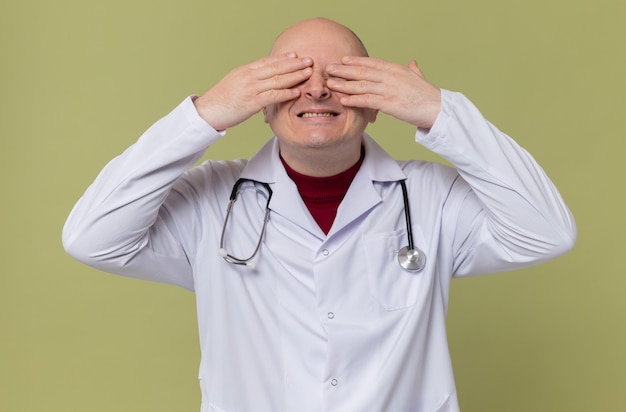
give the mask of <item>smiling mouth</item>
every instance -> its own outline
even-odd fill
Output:
[[[305,112],[297,115],[300,118],[313,118],[318,117],[316,118],[323,117],[335,117],[339,114],[332,112],[317,113],[309,112]]]

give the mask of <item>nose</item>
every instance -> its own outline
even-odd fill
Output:
[[[313,74],[309,78],[302,86],[302,91],[305,97],[312,100],[324,100],[330,98],[331,94],[329,90],[326,85],[326,80],[327,76],[322,71],[318,70],[314,70]]]

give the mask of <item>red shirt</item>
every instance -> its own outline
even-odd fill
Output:
[[[345,171],[333,176],[325,177],[313,177],[304,175],[297,172],[288,166],[283,160],[283,164],[290,178],[294,181],[305,204],[313,217],[321,229],[327,234],[332,226],[339,205],[343,199],[351,183],[359,169],[362,163],[364,156],[362,151],[361,157],[355,165]]]

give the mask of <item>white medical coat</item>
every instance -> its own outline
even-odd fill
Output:
[[[448,160],[456,169],[429,162],[392,160],[370,137],[364,135],[365,158],[340,207],[328,236],[317,226],[279,160],[278,140],[272,138],[251,160],[211,161],[192,167],[212,143],[223,136],[200,119],[190,98],[154,125],[132,147],[110,162],[76,205],[64,227],[64,246],[75,258],[102,270],[143,279],[176,284],[196,292],[201,355],[199,375],[202,395],[202,411],[333,412],[422,412],[459,410],[446,336],[445,321],[451,278],[515,269],[548,260],[571,249],[576,235],[575,222],[552,183],[528,153],[489,123],[463,95],[443,90],[442,112],[431,130],[417,132],[416,141]],[[226,263],[217,252],[231,188],[239,176],[269,183],[273,190],[270,219],[254,269]],[[260,235],[267,195],[259,185],[243,184],[225,234],[225,248],[236,257],[250,256]],[[402,193],[397,181],[406,178],[415,243],[427,256],[425,269],[418,273],[406,272],[397,262],[397,251],[407,243]]]

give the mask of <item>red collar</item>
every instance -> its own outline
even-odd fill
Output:
[[[292,169],[281,157],[282,162],[289,177],[294,181],[303,200],[313,217],[324,232],[328,234],[336,215],[337,209],[359,169],[364,159],[364,151],[362,148],[360,160],[354,165],[345,171],[333,176],[325,177],[313,177],[301,174]]]

